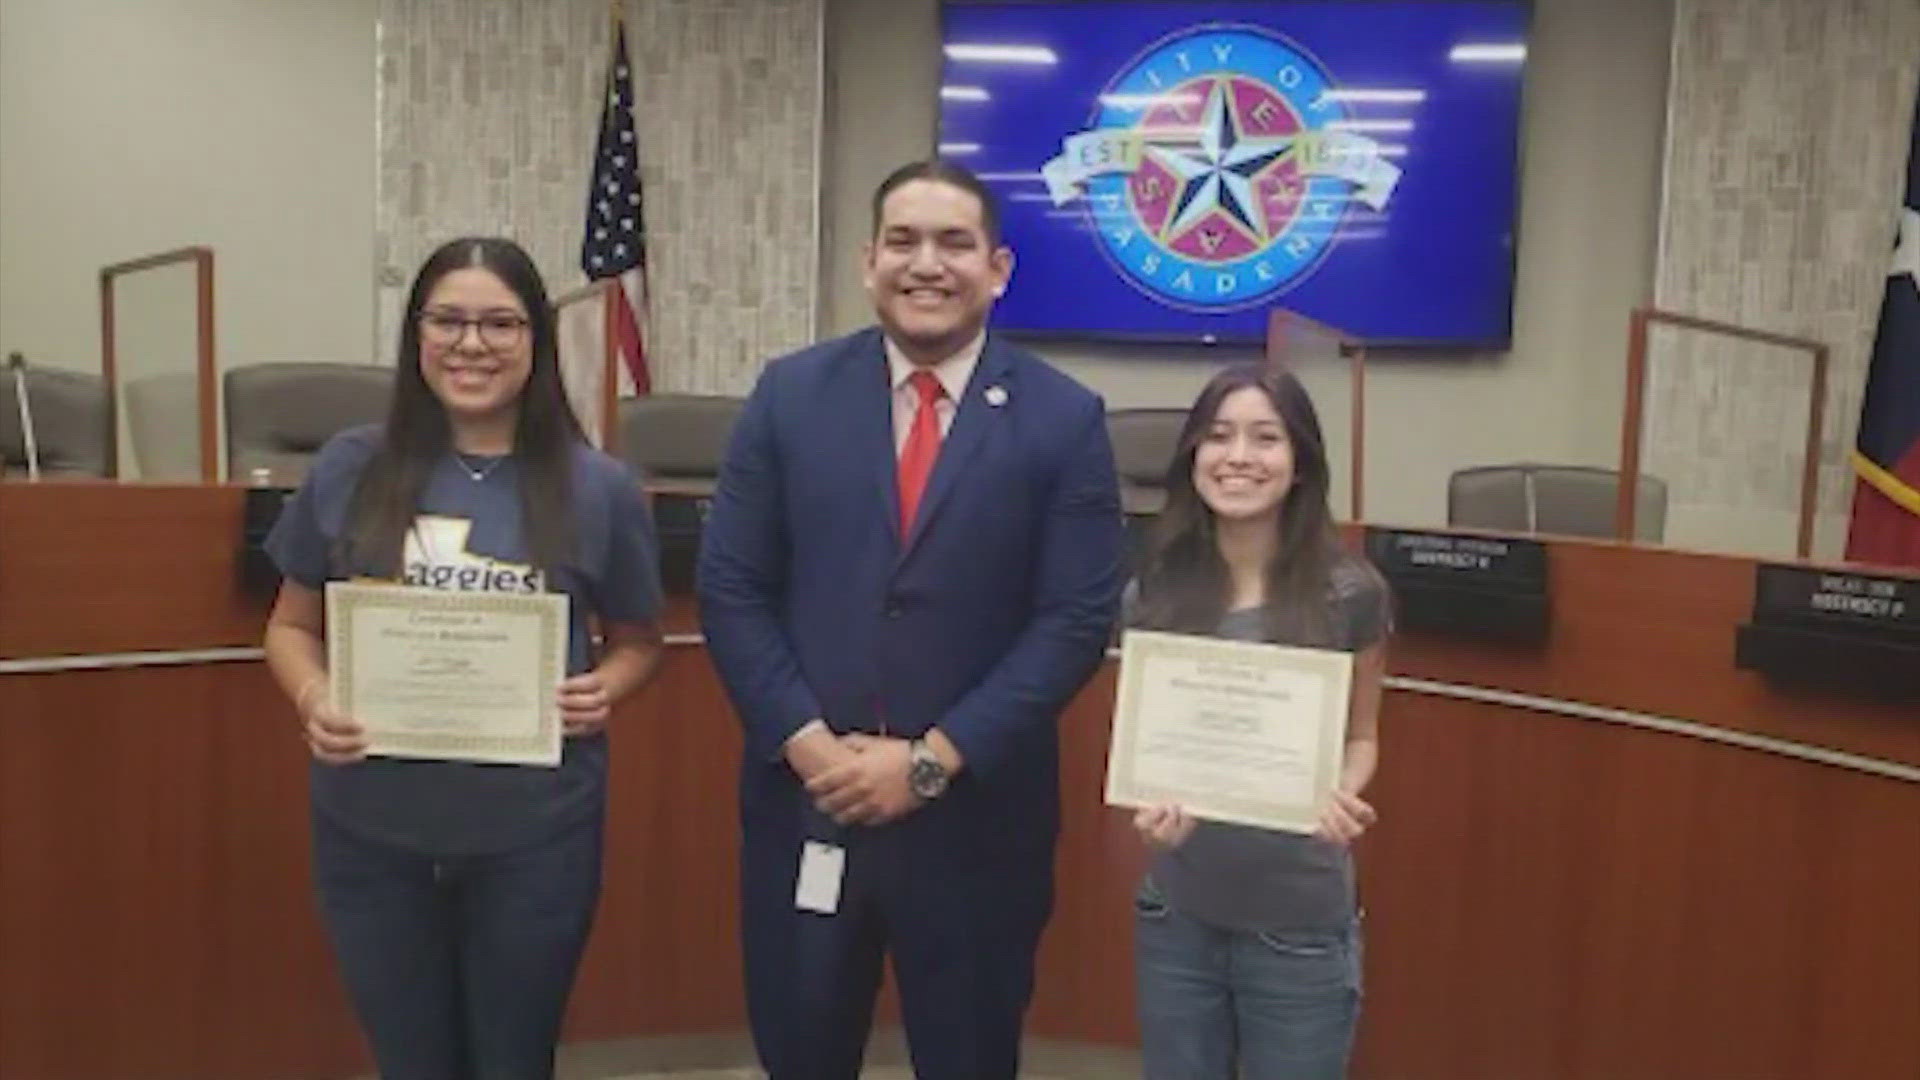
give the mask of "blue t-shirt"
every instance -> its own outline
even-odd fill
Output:
[[[436,466],[426,485],[403,555],[405,584],[461,591],[556,591],[568,596],[570,613],[568,674],[580,673],[594,666],[587,617],[617,622],[652,621],[661,606],[656,532],[639,482],[623,465],[581,443],[574,453],[571,494],[576,555],[547,581],[530,565],[522,528],[519,463],[511,457],[497,461],[478,481],[450,453]],[[340,767],[314,762],[310,782],[315,808],[355,832],[423,854],[447,856],[501,851],[546,838],[603,812],[607,761],[606,735],[565,739],[559,768],[375,758]],[[313,590],[361,571],[339,561],[348,508],[363,470],[384,437],[377,427],[343,431],[322,448],[305,483],[284,509],[265,546],[285,577]]]

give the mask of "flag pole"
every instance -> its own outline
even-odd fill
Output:
[[[615,455],[619,453],[618,411],[620,356],[615,305],[617,292],[621,287],[619,275],[602,280],[602,338],[603,342],[601,400],[601,451]],[[611,31],[603,81],[602,102],[614,92],[620,35],[624,23],[623,0],[610,0],[609,6]]]
[[[650,285],[652,266],[650,258],[643,258],[643,272],[639,277],[638,297],[632,298],[640,309],[634,313],[636,326],[636,345],[643,350],[647,329],[651,324],[647,316],[650,305]],[[609,0],[617,40],[624,27],[627,0]],[[639,154],[638,121],[630,110],[629,116],[635,130],[632,166],[637,191],[639,186],[640,163]],[[651,388],[643,390],[636,384],[636,395],[651,394]],[[628,64],[632,64],[631,48],[623,51]],[[609,63],[609,79],[613,73],[613,65]],[[612,392],[617,398],[617,381]]]
[[[624,25],[624,9],[623,0],[609,0],[610,30],[608,60],[603,72],[603,88],[601,98],[603,102],[613,91],[615,77],[616,55],[620,33]]]

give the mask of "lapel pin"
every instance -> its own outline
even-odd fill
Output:
[[[1002,406],[1008,401],[1008,395],[1005,389],[997,385],[986,387],[984,394],[984,399],[989,406],[997,408]]]

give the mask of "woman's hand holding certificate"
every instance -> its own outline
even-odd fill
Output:
[[[342,717],[332,707],[327,675],[315,675],[296,695],[296,710],[303,724],[303,733],[313,756],[325,764],[334,765],[349,764],[363,759],[367,750],[364,729],[350,718]]]
[[[560,684],[559,701],[564,733],[569,736],[582,736],[596,733],[603,729],[611,711],[611,700],[602,677],[598,672],[590,671],[569,677]]]

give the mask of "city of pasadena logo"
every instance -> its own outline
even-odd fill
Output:
[[[519,593],[538,593],[544,590],[543,577],[537,569],[523,564],[505,562],[466,551],[471,522],[465,519],[433,515],[417,516],[405,539],[403,555],[403,584],[452,591],[473,591]]]
[[[1082,205],[1100,249],[1124,280],[1170,307],[1207,313],[1232,311],[1264,303],[1309,277],[1335,243],[1355,201],[1377,212],[1385,208],[1402,173],[1375,141],[1347,128],[1347,112],[1331,76],[1307,50],[1271,30],[1235,24],[1210,24],[1186,29],[1151,46],[1108,82],[1087,129],[1068,136],[1042,171],[1055,206]]]

